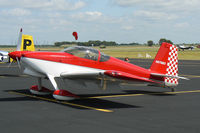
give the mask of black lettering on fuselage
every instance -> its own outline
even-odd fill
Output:
[[[32,42],[32,41],[28,39],[24,39],[24,43],[23,48],[25,51],[27,46],[31,46]]]

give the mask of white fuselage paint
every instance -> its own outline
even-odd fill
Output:
[[[82,66],[74,65],[63,63],[56,62],[43,60],[32,58],[22,57],[21,60],[25,67],[26,68],[32,71],[29,73],[28,71],[25,73],[34,76],[36,76],[32,74],[34,70],[37,74],[38,73],[42,74],[46,76],[47,75],[51,75],[55,77],[60,77],[61,75],[61,73],[65,72],[76,73],[78,70],[78,72],[82,72],[95,73],[102,72],[105,70],[96,69]]]

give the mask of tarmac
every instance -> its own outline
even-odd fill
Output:
[[[60,132],[87,133],[139,133],[167,133],[171,132],[176,133],[200,133],[200,127],[199,125],[200,121],[200,89],[199,85],[200,81],[200,61],[181,60],[179,63],[179,76],[183,76],[188,78],[191,80],[180,80],[175,92],[170,92],[168,88],[163,88],[148,86],[141,84],[132,84],[124,82],[124,83],[108,85],[106,90],[101,90],[91,82],[86,84],[78,80],[65,80],[62,86],[68,87],[68,90],[82,97],[81,99],[69,101],[59,101],[52,98],[52,96],[37,96],[30,94],[29,89],[31,86],[36,84],[36,79],[22,74],[16,64],[12,64],[10,68],[7,68],[8,64],[0,64],[0,129],[2,133],[16,132],[25,133],[51,133]],[[152,60],[147,60],[131,59],[131,63],[147,68],[151,65]],[[43,83],[45,87],[53,88],[48,80],[44,80]]]

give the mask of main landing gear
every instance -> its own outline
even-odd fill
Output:
[[[72,93],[65,90],[55,90],[53,94],[53,96],[55,99],[62,100],[72,100],[78,98],[80,98],[74,94],[72,94]]]
[[[40,87],[36,85],[34,87],[33,85],[30,89],[30,91],[32,94],[41,95],[48,95],[52,93],[52,91],[44,87]]]
[[[35,85],[30,88],[30,92],[33,94],[40,95],[48,95],[52,93],[52,91],[51,90],[44,87],[42,87],[42,79],[40,78],[38,78],[38,85]]]
[[[48,74],[49,79],[51,82],[55,90],[54,92],[51,90],[47,88],[43,87],[42,86],[42,79],[40,78],[38,78],[38,85],[33,86],[30,88],[30,92],[33,94],[40,95],[48,95],[53,94],[53,96],[55,99],[62,100],[72,100],[80,97],[78,97],[78,96],[72,93],[65,90],[59,89],[58,88],[57,84],[53,76],[49,75]]]
[[[175,92],[176,90],[176,88],[171,88],[171,92]]]

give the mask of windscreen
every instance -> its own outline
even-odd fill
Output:
[[[71,47],[64,50],[62,51],[68,53],[75,56],[83,58],[92,60],[96,61],[98,60],[99,52],[100,51],[87,47],[78,46],[74,47]]]

